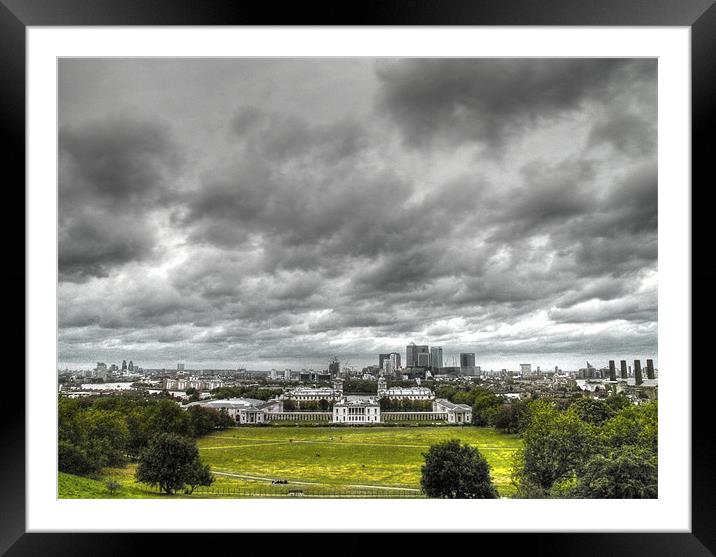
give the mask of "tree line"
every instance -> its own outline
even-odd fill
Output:
[[[240,386],[223,386],[212,390],[211,393],[214,398],[218,399],[239,398],[243,397],[266,401],[279,395],[284,391],[281,387]]]
[[[122,467],[130,461],[138,461],[137,480],[159,487],[169,494],[184,486],[207,485],[212,479],[209,469],[200,462],[194,438],[232,425],[236,422],[224,411],[196,406],[184,410],[170,398],[123,395],[122,396],[75,398],[60,397],[58,401],[58,467],[60,471],[82,476],[98,476],[105,467]]]

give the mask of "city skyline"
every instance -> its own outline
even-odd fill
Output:
[[[334,355],[356,366],[377,365],[379,353],[397,352],[404,356],[407,342],[443,347],[444,366],[464,352],[475,353],[475,364],[485,369],[518,368],[525,361],[546,368],[580,369],[587,359],[599,369],[610,360],[658,359],[657,318],[656,59],[370,59],[149,60],[61,59],[59,63],[59,315],[58,368],[133,360],[143,367],[170,367],[181,361],[208,368],[326,367]]]

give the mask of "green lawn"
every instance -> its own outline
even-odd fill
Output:
[[[514,490],[510,480],[513,453],[521,446],[521,440],[515,435],[507,435],[490,428],[437,426],[439,427],[380,427],[372,428],[300,427],[243,427],[222,431],[197,440],[202,460],[210,465],[213,471],[238,475],[243,477],[217,475],[217,481],[267,483],[263,478],[286,480],[326,486],[385,486],[419,489],[420,468],[424,461],[422,454],[433,444],[453,438],[472,445],[479,449],[491,465],[493,480],[501,495],[510,495]]]
[[[273,489],[269,480],[284,479],[290,482],[284,489],[295,488],[309,489],[314,493],[349,489],[374,488],[380,493],[389,492],[388,488],[401,488],[414,491],[418,495],[421,466],[425,460],[422,455],[432,444],[454,438],[477,447],[489,462],[494,483],[503,497],[515,493],[510,478],[513,454],[522,444],[517,435],[507,435],[490,428],[438,426],[434,427],[409,427],[243,427],[224,430],[199,439],[197,443],[202,460],[210,465],[216,479],[212,488],[213,493],[175,494],[178,498],[217,497],[237,497],[229,493],[221,494],[222,489]],[[99,479],[90,479],[59,473],[59,498],[164,498],[168,497],[134,480],[136,465],[131,464],[123,469],[106,469]],[[105,485],[110,478],[122,485],[116,494],[111,494]]]

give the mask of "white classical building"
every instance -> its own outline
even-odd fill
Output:
[[[270,421],[270,414],[282,411],[281,401],[275,399],[267,401],[247,398],[232,398],[230,399],[225,399],[195,402],[187,404],[184,408],[188,408],[195,405],[218,410],[224,410],[232,418],[241,424],[266,423]]]
[[[359,424],[374,424],[381,423],[381,417],[380,406],[377,400],[371,397],[348,397],[342,399],[333,406],[333,423]]]
[[[282,398],[276,398],[268,401],[246,398],[236,398],[194,402],[184,406],[185,409],[195,405],[224,411],[239,424],[261,424],[273,422],[329,422],[350,425],[367,425],[391,422],[427,422],[455,424],[470,424],[472,419],[472,408],[464,404],[456,404],[444,399],[434,399],[430,411],[381,412],[379,398],[374,396],[358,395],[354,396],[341,396],[333,405],[332,411],[320,412],[284,411]]]
[[[434,394],[428,387],[396,387],[386,388],[387,383],[383,377],[378,379],[377,394],[379,398],[387,398],[393,400],[399,399],[416,400],[434,400]]]
[[[342,392],[330,387],[297,387],[285,393],[282,397],[285,400],[292,400],[298,402],[318,401],[323,400],[330,402],[338,400],[342,397]]]
[[[465,404],[456,404],[444,399],[436,399],[433,404],[434,411],[441,413],[445,413],[447,418],[448,423],[456,423],[469,424],[472,420],[472,408]]]
[[[431,400],[435,397],[433,393],[428,387],[392,387],[383,391],[382,396],[392,400],[397,399],[420,400]]]
[[[162,383],[162,389],[170,391],[185,391],[190,388],[194,388],[198,391],[206,390],[209,391],[223,386],[223,381],[216,379],[206,380],[195,377],[189,378],[179,378],[173,379],[169,378],[165,378]]]

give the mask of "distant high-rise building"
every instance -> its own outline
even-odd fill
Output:
[[[406,367],[418,367],[422,365],[428,366],[430,365],[429,358],[429,347],[426,345],[416,345],[411,342],[406,348]],[[427,363],[423,364],[419,363],[419,354],[427,354]],[[426,361],[424,356],[422,361]]]
[[[613,360],[609,360],[609,377],[610,381],[616,381],[616,374],[615,361]]]
[[[177,363],[177,371],[184,371],[185,369],[185,364],[183,363]]]
[[[621,360],[620,363],[621,375],[621,379],[627,379],[628,375],[627,363],[626,360]]]
[[[520,364],[520,371],[522,376],[527,376],[531,375],[531,364]]]
[[[334,357],[329,364],[329,368],[328,370],[331,377],[334,378],[338,377],[338,376],[340,372],[340,363],[336,356]]]
[[[460,367],[475,367],[475,353],[460,353]]]
[[[640,386],[643,382],[641,364],[640,360],[634,360],[634,364],[635,384]]]
[[[379,354],[379,368],[384,370],[384,360],[394,360],[391,365],[394,370],[400,369],[401,365],[401,355],[396,352],[389,353]]]
[[[475,353],[460,353],[460,366],[462,375],[474,375],[475,371]]]
[[[431,363],[431,356],[429,352],[418,352],[417,357],[417,367],[430,367]]]
[[[127,364],[126,360],[123,360],[122,365],[122,371],[126,371],[127,369]]]
[[[400,355],[396,353],[387,354],[388,357],[383,359],[382,367],[381,369],[384,375],[393,375],[398,372],[400,359]]]
[[[129,364],[128,365],[128,371],[134,371],[134,366],[133,361],[130,360]]]
[[[430,364],[433,369],[438,369],[443,367],[443,351],[442,347],[433,346],[430,350]]]
[[[401,367],[401,355],[398,353],[391,353],[390,356],[390,361],[394,372],[397,372]]]
[[[652,359],[647,359],[646,362],[647,374],[647,378],[650,379],[655,379],[655,374],[654,370],[653,361]]]

